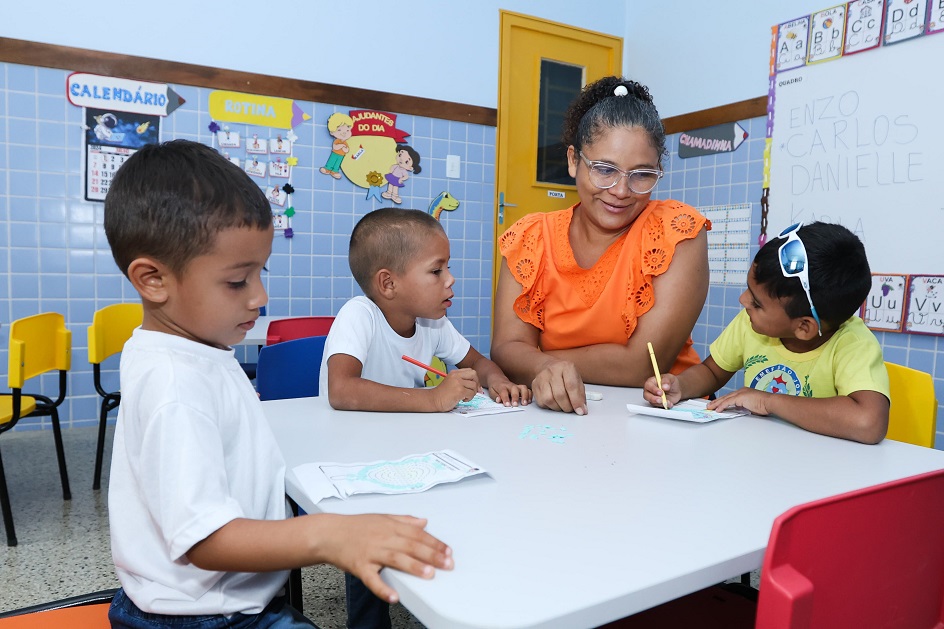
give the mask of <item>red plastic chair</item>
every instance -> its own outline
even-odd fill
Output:
[[[275,320],[270,322],[267,332],[266,345],[272,345],[280,342],[315,336],[326,336],[335,318],[331,316],[313,316],[309,317],[297,317]]]
[[[867,627],[928,629],[944,627],[944,469],[801,505],[786,512],[775,521],[762,570],[756,629]]]
[[[614,629],[674,629],[678,627],[782,629],[829,629],[879,627],[886,629],[942,629],[944,620],[944,469],[811,502],[792,508],[775,520],[763,563],[755,624],[752,620],[750,599],[731,592],[739,583],[711,587],[605,626]]]

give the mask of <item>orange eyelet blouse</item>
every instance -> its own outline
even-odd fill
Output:
[[[522,292],[513,303],[518,318],[540,329],[540,347],[544,350],[565,349],[603,343],[625,344],[636,328],[638,319],[652,308],[654,301],[652,279],[668,269],[678,243],[695,237],[707,220],[691,206],[672,200],[652,200],[623,236],[609,247],[591,269],[578,267],[571,248],[568,234],[575,206],[555,212],[530,214],[513,224],[500,238],[500,249],[514,278],[522,285]],[[700,361],[689,337],[670,372],[677,373]]]

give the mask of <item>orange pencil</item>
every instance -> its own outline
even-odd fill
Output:
[[[403,354],[402,359],[406,361],[424,369],[442,377],[446,377],[448,375],[441,371],[423,363],[415,359]]]

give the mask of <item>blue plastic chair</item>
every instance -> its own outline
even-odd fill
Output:
[[[256,387],[262,401],[317,396],[319,392],[319,382],[321,363],[327,336],[312,336],[265,346],[260,351],[256,371]]]

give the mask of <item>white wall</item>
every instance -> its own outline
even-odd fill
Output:
[[[496,108],[500,8],[619,36],[626,21],[626,3],[622,0],[593,0],[593,10],[574,0],[353,0],[330,2],[323,0],[284,0],[280,2],[236,0],[120,0],[116,2],[85,3],[74,0],[0,0],[0,36],[321,82]]]
[[[624,37],[624,74],[649,86],[661,116],[669,117],[766,95],[771,26],[836,5],[832,0],[728,0],[722,2],[698,2],[694,0],[657,0],[630,3]]]
[[[399,5],[388,0],[284,0],[279,3],[239,0],[147,0],[128,0],[98,5],[67,0],[0,0],[0,36],[370,89],[496,108],[500,8],[624,37],[624,73],[648,85],[664,118],[765,95],[770,26],[832,5],[829,0],[728,0],[722,3],[691,0],[590,0],[402,0],[399,15],[390,11]]]

